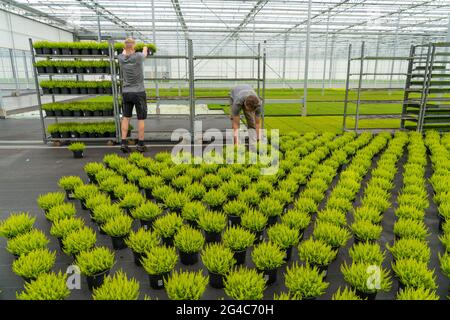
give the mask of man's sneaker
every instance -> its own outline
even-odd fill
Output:
[[[137,151],[138,151],[142,153],[147,151],[147,147],[144,145],[137,145],[137,148],[136,146]]]
[[[122,143],[120,150],[124,153],[130,153],[131,151],[131,150],[127,145],[123,144]]]

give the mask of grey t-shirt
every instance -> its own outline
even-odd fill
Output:
[[[145,92],[144,81],[144,71],[143,67],[145,56],[143,53],[138,52],[130,55],[119,54],[118,58],[123,78],[122,91],[123,93],[132,92]]]
[[[253,95],[257,96],[256,92],[253,89],[250,85],[246,84],[241,84],[236,86],[232,89],[230,93],[231,103],[231,115],[234,116],[239,116],[240,112],[244,105],[245,100],[248,96]],[[260,116],[261,112],[261,102],[257,108],[256,107],[255,114],[256,116]]]

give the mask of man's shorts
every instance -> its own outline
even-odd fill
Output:
[[[147,118],[147,109],[146,92],[127,92],[122,94],[123,106],[123,116],[128,118],[132,117],[133,108],[135,107],[138,120],[143,120]]]

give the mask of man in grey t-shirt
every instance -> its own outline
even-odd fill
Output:
[[[130,150],[127,144],[127,137],[130,120],[132,116],[133,108],[136,108],[136,110],[138,121],[138,141],[137,150],[143,153],[146,149],[144,142],[145,119],[147,118],[147,102],[144,84],[144,69],[143,71],[144,60],[148,54],[148,48],[144,47],[142,52],[135,52],[135,39],[128,38],[125,42],[125,47],[122,53],[118,57],[118,61],[120,66],[122,77],[122,90],[123,118],[121,124],[122,139],[121,146],[122,151],[126,153],[130,151]]]
[[[238,140],[238,132],[240,125],[240,111],[242,110],[245,116],[250,137],[255,134],[256,129],[256,138],[259,139],[260,133],[261,102],[256,93],[250,85],[246,84],[242,84],[234,87],[230,93],[230,102],[231,108],[230,108],[234,138],[234,144],[237,144]]]

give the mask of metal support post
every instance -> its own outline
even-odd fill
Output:
[[[413,66],[414,62],[415,50],[415,46],[411,44],[408,64],[407,75],[405,83],[404,97],[403,100],[402,113],[401,126],[400,124],[401,129],[405,129],[405,121],[406,109],[407,101],[409,97],[409,92],[407,91],[410,87],[412,75]]]
[[[152,14],[152,36],[154,45],[156,45],[156,35],[155,16],[155,9],[154,0],[151,0]],[[156,113],[159,114],[160,112],[159,93],[159,87],[158,82],[159,81],[155,80],[155,85],[156,105]],[[153,59],[154,65],[155,78],[158,78],[158,70],[157,59]]]
[[[261,65],[261,45],[262,44],[258,43],[257,52],[258,56],[257,61],[257,91],[259,98],[261,95],[261,84],[260,81],[261,83],[260,67],[261,69],[260,63]],[[253,62],[254,64],[254,61]]]
[[[335,46],[336,34],[334,34],[332,35],[330,53],[329,66],[328,87],[331,88],[332,84],[333,75],[334,65],[334,52]]]
[[[262,78],[262,93],[261,100],[262,98],[261,113],[261,129],[263,129],[265,127],[264,122],[265,118],[264,114],[265,104],[265,97],[266,77],[266,40],[264,41],[263,52],[263,59],[262,63],[263,67],[262,73],[263,71]]]
[[[17,70],[16,65],[14,50],[13,49],[9,49],[9,51],[11,67],[12,72],[15,86],[15,90],[14,95],[18,96],[19,94],[20,89],[19,87]]]
[[[307,116],[307,98],[308,82],[309,60],[310,46],[311,24],[311,14],[312,0],[308,0],[308,10],[307,31],[306,47],[305,54],[305,65],[304,86],[304,96],[303,101],[302,116]]]
[[[357,95],[357,100],[355,118],[355,131],[359,130],[358,129],[359,119],[359,110],[361,98],[361,93],[362,81],[364,69],[364,61],[365,47],[365,43],[363,40],[361,47],[360,67],[359,74],[358,86]]]
[[[434,62],[435,46],[430,43],[428,46],[426,62],[424,73],[423,90],[422,88],[421,98],[420,109],[417,127],[417,132],[422,132],[425,114],[427,103],[430,84]]]
[[[378,60],[380,48],[380,45],[381,35],[378,35],[377,40],[376,46],[376,50],[375,57],[376,57],[374,65],[374,73],[373,77],[374,83],[374,87],[376,87],[377,79],[378,64]]]
[[[114,51],[115,53],[114,46],[114,41],[110,39],[109,44],[109,56],[110,66],[111,80],[113,99],[114,119],[115,123],[116,131],[117,142],[120,142],[122,138],[121,134],[120,104],[119,106],[119,90],[117,80],[117,71],[115,62]]]
[[[97,8],[96,12],[97,14],[97,24],[98,38],[98,42],[101,42],[102,36],[101,32],[101,28],[100,15],[98,7]]]
[[[392,88],[393,74],[394,73],[395,59],[397,53],[398,41],[399,39],[398,34],[400,26],[400,22],[401,16],[399,12],[398,16],[396,29],[394,46],[393,49],[393,55],[392,55],[394,58],[391,63],[390,77],[389,82],[389,88]]]
[[[327,18],[327,22],[325,40],[325,47],[323,63],[323,67],[322,84],[322,93],[321,91],[322,96],[324,95],[325,91],[325,79],[327,63],[328,47],[329,28],[330,14],[330,9],[328,12]]]
[[[236,57],[235,61],[234,68],[234,78],[237,79],[237,74],[238,62]],[[236,35],[235,42],[235,56],[237,56],[238,51],[237,46],[237,37]],[[235,84],[237,84],[237,81],[235,81]]]
[[[190,126],[191,140],[191,144],[195,144],[195,131],[194,133],[195,127],[194,128],[195,120],[195,96],[194,69],[193,44],[191,39],[188,39],[188,62],[189,84],[189,96],[190,118]]]
[[[24,73],[25,73],[26,83],[26,88],[27,90],[30,89],[29,85],[30,79],[28,67],[28,63],[26,53],[26,51],[22,51],[23,55]]]
[[[349,87],[351,68],[351,58],[352,44],[349,44],[348,51],[347,71],[346,82],[345,98],[344,103],[343,122],[343,129],[345,132],[346,128],[347,111],[348,103],[349,91]]]
[[[286,33],[284,40],[283,56],[282,65],[282,78],[284,82],[286,79],[286,63],[287,49],[288,33]]]

